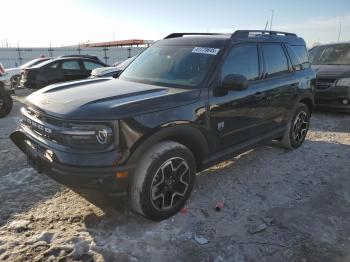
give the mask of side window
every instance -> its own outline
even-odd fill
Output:
[[[76,60],[69,60],[71,61],[66,61],[62,63],[62,69],[65,70],[80,70],[80,65],[78,61]]]
[[[299,58],[302,64],[303,63],[309,62],[309,59],[307,50],[305,46],[291,46]]]
[[[304,69],[307,65],[309,61],[309,59],[306,47],[304,46],[294,46],[286,45],[287,49],[289,55],[294,69],[299,70],[303,68],[301,66],[302,64]]]
[[[270,77],[285,73],[289,71],[288,65],[288,61],[284,51],[281,45],[279,44],[263,44],[262,46],[264,54],[265,61],[266,63],[268,76]]]
[[[86,70],[94,70],[92,69],[103,67],[103,65],[101,65],[101,64],[90,61],[85,61],[84,59],[83,63]]]
[[[50,68],[54,69],[58,68],[59,63],[57,62],[55,63],[53,63],[48,66],[48,68]]]
[[[253,44],[249,44],[243,45],[234,46],[230,51],[223,65],[222,70],[222,78],[230,74],[240,74],[245,76],[249,80],[255,80],[259,78],[259,62],[258,55],[257,46]]]

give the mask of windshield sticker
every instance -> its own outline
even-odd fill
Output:
[[[192,53],[206,54],[211,55],[217,55],[217,53],[221,50],[217,48],[201,47],[194,47],[194,50],[193,48]]]

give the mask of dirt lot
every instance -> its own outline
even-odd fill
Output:
[[[98,208],[74,193],[28,167],[24,155],[9,141],[8,136],[18,123],[20,103],[26,92],[21,90],[11,115],[0,121],[0,261],[147,261],[306,261],[350,261],[350,115],[317,112],[313,116],[310,131],[307,140],[301,148],[291,151],[271,146],[259,147],[203,172],[198,174],[195,189],[187,205],[187,210],[163,222],[151,222],[130,212],[122,199],[115,200],[115,204]],[[224,202],[224,208],[219,212],[215,211],[216,202]]]

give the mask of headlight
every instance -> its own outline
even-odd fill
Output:
[[[343,86],[350,87],[350,78],[341,78],[336,81],[336,86]]]
[[[112,128],[106,125],[99,124],[93,125],[69,124],[69,127],[62,132],[64,138],[69,146],[73,148],[88,149],[103,149],[109,146],[113,141],[113,132]]]

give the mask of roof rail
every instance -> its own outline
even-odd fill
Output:
[[[260,30],[237,30],[232,34],[231,38],[248,37],[249,37],[250,34],[254,34],[271,35],[279,35],[290,36],[294,36],[296,37],[297,35],[293,33],[276,31]]]
[[[75,54],[71,55],[62,55],[57,57],[64,58],[68,58],[72,57],[76,58],[80,57],[78,58],[87,58],[91,59],[98,60],[100,59],[96,56],[88,55],[84,55]]]
[[[188,35],[195,35],[193,36],[198,35],[223,35],[219,33],[173,33],[169,35],[164,38],[165,39],[180,37],[182,37]]]

